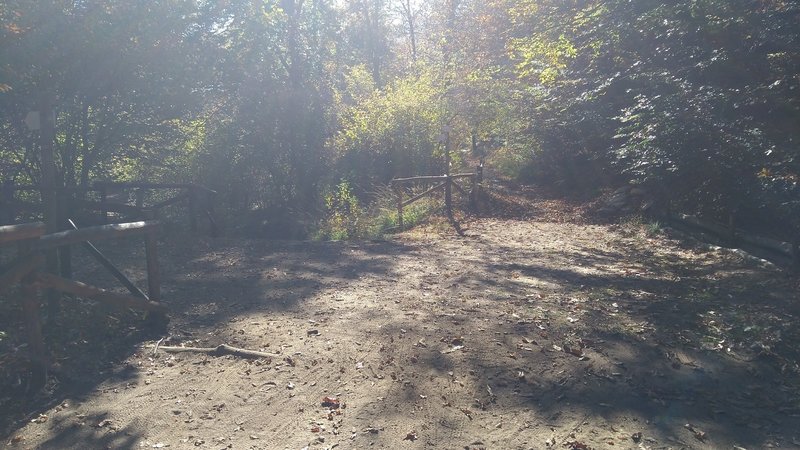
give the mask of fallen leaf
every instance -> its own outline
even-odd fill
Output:
[[[287,389],[291,390],[295,388],[295,385],[291,382],[290,381],[287,385]]]
[[[640,432],[635,432],[631,437],[631,438],[635,443],[639,443],[642,439],[642,433]]]
[[[38,424],[44,423],[48,420],[48,416],[44,414],[39,414],[39,416],[31,421],[33,423],[40,423]]]
[[[322,400],[321,404],[325,407],[334,409],[338,409],[340,406],[340,400],[334,397],[325,396]]]
[[[416,431],[411,431],[413,432],[409,432],[404,439],[405,440],[414,441],[418,439],[418,435],[417,435]]]

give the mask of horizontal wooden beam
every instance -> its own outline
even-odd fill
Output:
[[[10,268],[0,275],[0,293],[1,293],[13,287],[27,275],[41,265],[44,261],[44,256],[40,254],[30,254],[12,263]]]
[[[54,275],[46,273],[40,273],[36,275],[37,281],[44,287],[51,288],[59,291],[73,294],[77,296],[99,301],[121,307],[162,313],[166,313],[167,309],[163,304],[147,300],[130,295],[116,293],[75,281],[70,280]]]
[[[203,186],[190,183],[159,183],[137,182],[109,182],[100,181],[93,183],[93,190],[106,189],[129,189],[133,188],[146,189],[194,189],[214,194],[217,192]]]
[[[160,226],[159,221],[142,221],[130,223],[113,224],[83,228],[79,230],[69,230],[46,235],[39,238],[35,243],[36,249],[46,249],[84,242],[119,238],[134,235],[140,235],[150,232],[155,232]]]
[[[467,192],[457,183],[453,182],[452,184],[454,188],[460,192],[463,196],[468,196]]]
[[[144,212],[143,208],[138,207],[122,203],[106,202],[101,202],[79,199],[74,199],[74,202],[78,205],[84,208],[99,211],[115,212],[142,216]]]
[[[41,222],[34,222],[17,225],[0,226],[0,244],[22,240],[36,238],[42,236],[45,232],[45,224]]]
[[[411,198],[403,202],[402,205],[404,207],[409,205],[417,201],[436,190],[444,187],[447,182],[445,182],[437,185]]]
[[[442,181],[448,179],[473,177],[477,174],[471,173],[460,173],[456,174],[435,176],[424,176],[404,178],[396,178],[392,180],[392,183],[414,182],[423,181]]]

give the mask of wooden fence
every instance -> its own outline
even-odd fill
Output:
[[[110,224],[112,212],[122,221],[156,219],[162,217],[162,210],[168,206],[184,204],[187,208],[190,228],[195,233],[198,229],[198,223],[201,218],[206,218],[209,223],[211,236],[218,236],[220,232],[214,213],[217,192],[199,185],[186,183],[158,183],[136,182],[127,183],[97,182],[87,189],[60,189],[57,194],[58,202],[59,227],[67,228],[66,219],[75,219],[74,215],[76,211],[93,211],[99,213],[100,224]],[[29,185],[17,185],[8,180],[0,186],[0,224],[13,224],[20,213],[31,215],[40,215],[42,208],[38,204],[18,198],[20,192],[38,192],[41,187]],[[147,204],[145,200],[152,191],[167,193],[171,191],[179,191],[178,193],[155,203]],[[85,199],[85,192],[96,192],[98,200]],[[131,205],[129,191],[133,191],[133,202]]]
[[[478,190],[481,182],[482,168],[479,166],[478,170],[474,173],[469,173],[447,174],[439,176],[424,176],[404,178],[394,178],[391,183],[393,190],[397,196],[398,227],[402,231],[404,227],[403,214],[404,208],[441,189],[445,191],[445,209],[448,217],[452,219],[452,192],[454,189],[460,193],[465,197],[469,198],[470,204],[474,209],[478,209]],[[435,185],[418,194],[414,195],[407,199],[404,199],[404,187],[422,182],[435,183]],[[469,192],[455,180],[468,179],[470,183]]]
[[[18,255],[8,266],[0,271],[0,295],[20,284],[22,297],[22,307],[29,348],[29,358],[34,369],[34,385],[42,385],[46,380],[46,375],[50,362],[43,338],[40,317],[40,293],[47,290],[70,294],[121,307],[149,311],[158,323],[165,323],[167,309],[161,302],[160,275],[157,252],[156,235],[160,227],[157,221],[103,225],[79,229],[71,222],[73,229],[45,235],[46,225],[40,222],[17,225],[0,226],[0,246],[17,244]],[[75,244],[83,245],[95,259],[126,287],[130,294],[120,294],[76,281],[64,276],[41,270],[47,255],[68,249]],[[148,287],[146,294],[138,288],[95,247],[91,241],[119,239],[130,236],[144,236]]]

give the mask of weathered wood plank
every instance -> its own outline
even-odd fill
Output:
[[[46,384],[47,378],[47,370],[49,365],[49,357],[44,342],[40,315],[41,301],[37,290],[30,276],[23,285],[22,290],[22,304],[23,314],[29,349],[31,357],[32,369],[33,378],[31,382],[31,389],[38,390]]]
[[[29,223],[17,225],[0,226],[0,244],[27,239],[37,238],[44,235],[46,228],[44,223],[40,222],[32,222],[34,223]]]
[[[42,236],[34,244],[37,249],[45,249],[91,241],[119,238],[134,235],[140,235],[146,233],[150,230],[157,229],[160,225],[158,221],[142,221],[130,223],[113,224],[83,228],[79,230],[69,230]]]
[[[161,293],[160,288],[161,282],[159,262],[158,263],[157,243],[155,230],[148,232],[145,238],[146,262],[148,281],[148,293],[150,300],[157,302],[161,301]]]
[[[165,313],[167,309],[163,304],[130,295],[116,293],[75,281],[65,279],[55,275],[47,273],[40,273],[36,275],[37,282],[46,287],[51,288],[78,296],[95,300],[121,307],[130,308],[161,313]]]
[[[402,189],[397,187],[398,186],[393,186],[397,197],[398,226],[400,231],[403,231],[404,226],[403,211],[403,193]]]
[[[451,179],[460,178],[474,177],[476,175],[473,173],[461,173],[457,174],[436,176],[424,176],[404,178],[396,178],[392,180],[392,183],[403,183],[407,182],[428,181],[442,181],[451,178]]]
[[[403,202],[402,205],[404,207],[409,205],[419,200],[425,196],[435,191],[435,190],[443,188],[448,183],[446,182],[437,185]]]
[[[452,181],[452,186],[464,196],[468,196],[467,192],[459,185],[457,183],[453,182]]]

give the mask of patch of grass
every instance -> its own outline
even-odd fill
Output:
[[[645,226],[645,234],[651,237],[659,235],[663,233],[663,228],[659,221],[648,222]]]
[[[389,187],[383,187],[377,190],[371,203],[368,207],[362,207],[352,194],[347,185],[343,188],[341,183],[333,194],[329,194],[326,198],[326,205],[328,209],[328,215],[320,224],[312,238],[316,240],[380,239],[387,234],[399,231],[399,226],[396,205],[396,195]],[[437,198],[427,197],[403,208],[404,229],[412,228],[424,222],[441,206]],[[412,192],[413,196],[418,192]]]
[[[657,221],[650,221],[644,217],[638,214],[625,217],[620,220],[619,227],[623,234],[630,237],[647,238],[651,238],[663,234],[663,227],[661,223]]]

